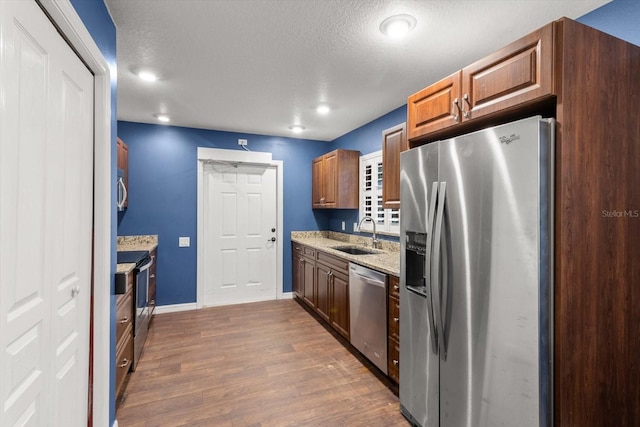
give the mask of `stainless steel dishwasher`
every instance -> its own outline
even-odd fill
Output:
[[[383,373],[387,374],[387,350],[386,275],[376,271],[350,262],[349,269],[350,324],[350,342],[355,347],[379,368]]]

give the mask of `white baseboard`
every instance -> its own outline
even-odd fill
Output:
[[[155,309],[154,314],[159,314],[176,312],[185,311],[196,310],[197,308],[195,301],[194,303],[190,303],[176,304],[170,305],[156,306]]]
[[[118,421],[116,420],[114,420],[113,427],[119,427]]]
[[[285,292],[287,293],[282,293],[279,295],[278,295],[277,299],[293,299],[294,295],[294,293],[292,292]]]

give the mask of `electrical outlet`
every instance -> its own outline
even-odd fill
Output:
[[[248,142],[247,139],[238,139],[238,145],[242,146],[246,146]]]
[[[190,237],[179,237],[179,247],[190,247]]]
[[[341,227],[342,231],[345,231],[346,227],[345,221],[342,221],[342,225]]]

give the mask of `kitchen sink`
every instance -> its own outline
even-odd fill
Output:
[[[379,251],[373,250],[361,247],[355,246],[340,246],[331,248],[348,254],[355,255],[361,255],[378,254],[381,252]]]

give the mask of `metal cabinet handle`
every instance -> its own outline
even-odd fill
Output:
[[[395,322],[399,322],[399,318],[397,317],[395,317],[393,318]]]
[[[151,300],[148,302],[152,305],[155,305],[155,300]]]
[[[463,96],[462,111],[464,118],[469,118],[471,107],[468,94],[464,94]],[[469,106],[469,111],[465,110],[465,103]]]
[[[128,323],[129,322],[129,318],[130,317],[126,316],[119,322],[122,324]]]
[[[399,290],[399,286],[395,285],[393,286],[394,290]]]
[[[150,277],[150,279],[154,279],[156,277],[155,274],[151,274]]]
[[[119,365],[120,368],[124,368],[125,367],[129,364],[129,361],[126,357],[124,360],[123,358],[123,362]]]
[[[460,111],[459,100],[460,99],[456,98],[452,101],[452,113],[455,122],[459,122],[460,120],[460,118],[458,112]]]
[[[394,359],[393,362],[394,366],[398,366],[399,362],[398,360]]]

